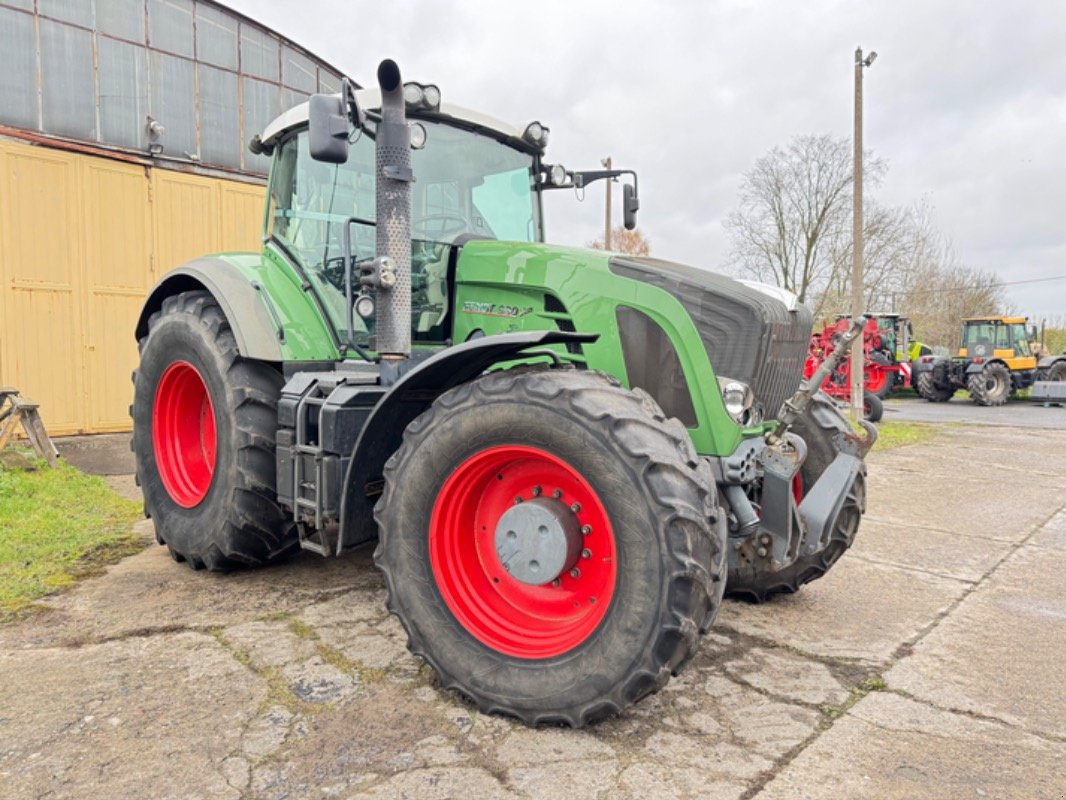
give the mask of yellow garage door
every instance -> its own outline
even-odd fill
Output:
[[[81,154],[0,141],[0,386],[14,386],[41,404],[42,417],[52,435],[129,430],[130,375],[138,360],[132,329],[146,293],[163,273],[185,261],[208,252],[259,249],[264,189],[257,185],[156,169]]]

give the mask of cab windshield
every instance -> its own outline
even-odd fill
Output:
[[[447,266],[450,247],[460,235],[529,242],[541,239],[540,201],[534,186],[534,158],[482,135],[421,119],[427,133],[425,148],[412,151],[412,290],[412,333],[414,341],[444,342],[448,304]],[[281,244],[303,269],[339,334],[346,330],[344,257],[343,236],[348,225],[355,261],[375,257],[375,145],[370,136],[360,134],[350,146],[348,162],[338,166],[311,159],[307,131],[302,130],[280,141],[271,173],[267,235]],[[367,345],[373,327],[356,317],[356,342]]]
[[[963,347],[970,348],[980,345],[990,346],[997,350],[1013,350],[1015,356],[1023,357],[1030,355],[1026,326],[1022,323],[1005,323],[993,321],[967,323],[964,333]]]

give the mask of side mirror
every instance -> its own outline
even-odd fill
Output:
[[[639,199],[634,185],[627,183],[623,183],[623,207],[624,227],[628,230],[633,230],[636,226],[636,214],[639,208]]]
[[[309,98],[309,141],[310,155],[314,160],[333,164],[344,164],[348,158],[350,128],[344,100],[340,97],[316,93]]]

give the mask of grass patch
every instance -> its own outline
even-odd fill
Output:
[[[867,678],[860,684],[851,688],[848,697],[843,703],[834,706],[824,705],[821,710],[829,720],[836,720],[842,716],[861,699],[872,692],[887,690],[887,685],[880,675],[874,675]]]
[[[23,611],[36,599],[67,587],[79,578],[99,572],[103,567],[141,549],[142,545],[132,533],[131,525],[141,514],[141,504],[118,497],[101,478],[87,475],[62,461],[52,469],[37,461],[35,470],[12,469],[0,466],[0,622],[7,622]]]
[[[897,421],[883,421],[877,424],[878,432],[878,438],[873,447],[873,451],[883,451],[916,444],[926,443],[936,438],[938,434],[936,426],[928,424]]]

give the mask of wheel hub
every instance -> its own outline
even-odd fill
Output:
[[[575,564],[582,550],[582,534],[577,516],[559,500],[547,498],[536,498],[514,505],[501,516],[495,530],[494,542],[498,558],[511,577],[527,585],[542,585],[552,581]]]

